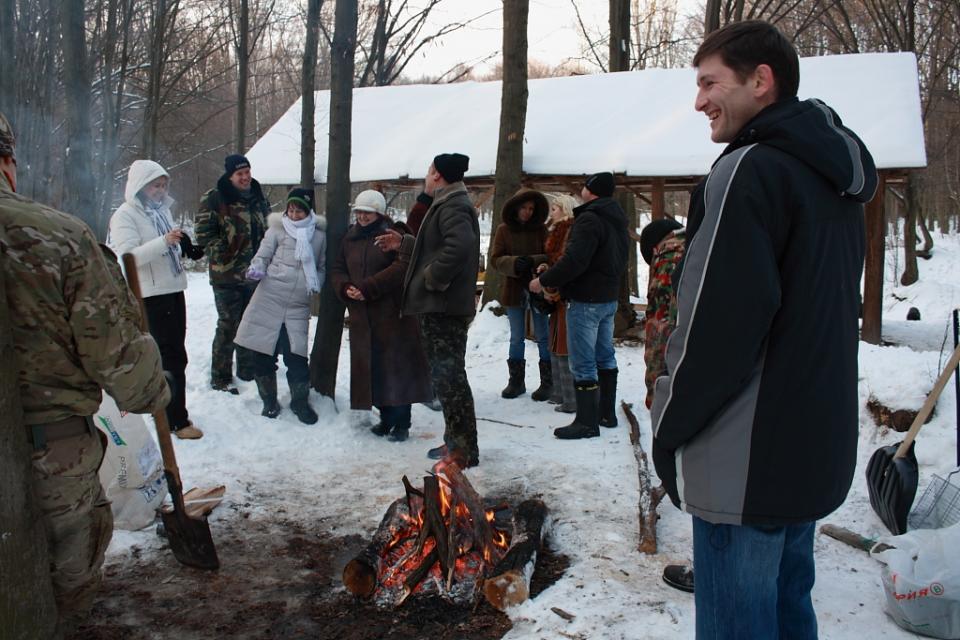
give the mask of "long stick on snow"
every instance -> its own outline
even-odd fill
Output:
[[[657,545],[656,524],[658,519],[657,508],[665,495],[665,491],[662,486],[653,487],[648,458],[640,440],[640,432],[638,420],[632,410],[633,405],[621,400],[621,408],[626,416],[630,425],[630,439],[637,462],[640,492],[639,505],[639,538],[638,549],[641,553],[650,554],[657,554]]]

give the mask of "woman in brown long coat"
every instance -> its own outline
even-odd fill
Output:
[[[330,274],[332,286],[349,310],[349,328],[351,359],[351,409],[369,410],[373,405],[380,410],[380,423],[372,428],[372,432],[395,441],[406,441],[411,423],[411,403],[429,402],[432,398],[428,366],[420,341],[416,317],[400,315],[400,297],[408,262],[396,252],[384,252],[374,244],[374,239],[389,229],[410,233],[401,223],[394,223],[385,216],[386,204],[383,195],[376,191],[369,190],[359,193],[353,206],[357,222],[348,229],[341,244],[339,256]]]
[[[556,303],[550,317],[550,334],[549,345],[554,382],[553,393],[548,401],[558,405],[556,411],[568,413],[576,413],[576,400],[573,376],[570,370],[566,330],[566,309],[557,291],[546,291],[546,297]],[[573,222],[573,209],[577,204],[573,197],[566,195],[551,196],[547,225],[548,233],[545,243],[545,250],[549,261],[537,269],[539,273],[557,262],[564,253],[571,226]]]

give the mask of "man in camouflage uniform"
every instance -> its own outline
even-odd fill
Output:
[[[431,459],[450,458],[464,468],[479,464],[476,421],[473,396],[465,370],[465,354],[468,329],[476,312],[476,281],[479,259],[479,228],[477,214],[462,180],[469,163],[468,156],[455,153],[437,155],[427,171],[424,192],[433,198],[416,236],[389,232],[374,240],[383,251],[398,250],[409,257],[409,265],[405,278],[401,304],[402,314],[419,316],[424,348],[430,366],[432,383],[443,412],[445,421],[444,444],[428,451]]]
[[[685,242],[685,233],[681,224],[669,217],[649,223],[643,230],[640,238],[641,254],[650,268],[649,273],[646,310],[644,359],[646,366],[645,381],[647,392],[645,402],[647,409],[651,407],[655,382],[658,377],[666,375],[665,349],[667,341],[676,324],[676,301],[672,277],[683,255]]]
[[[49,545],[52,581],[62,630],[67,630],[87,614],[100,581],[104,554],[112,535],[113,521],[109,504],[97,477],[104,453],[104,443],[91,418],[101,403],[101,389],[108,391],[121,410],[144,414],[164,409],[171,394],[162,373],[158,348],[150,335],[139,329],[139,312],[115,262],[109,264],[88,227],[77,218],[46,207],[16,194],[16,143],[8,121],[0,113],[0,254],[7,279],[7,300],[11,313],[26,434],[33,447],[32,467],[35,495],[41,510]]]
[[[252,178],[250,164],[243,155],[234,154],[225,158],[225,172],[219,179],[216,188],[204,194],[196,220],[197,243],[204,247],[209,260],[209,274],[218,313],[218,320],[212,348],[211,385],[215,389],[237,394],[237,389],[232,385],[233,371],[234,338],[244,312],[256,286],[256,282],[246,281],[245,275],[265,233],[265,219],[271,209],[259,183]],[[240,348],[237,352],[237,376],[243,380],[253,380],[253,357],[247,350]]]

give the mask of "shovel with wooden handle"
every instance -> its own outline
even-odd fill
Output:
[[[881,520],[893,534],[899,535],[907,532],[907,518],[916,494],[918,483],[918,464],[914,449],[914,442],[919,431],[930,414],[940,395],[960,361],[960,347],[957,347],[914,420],[904,440],[898,445],[889,445],[876,450],[870,459],[866,472],[868,489],[871,505]]]
[[[219,568],[219,562],[207,519],[203,513],[189,513],[185,504],[179,469],[177,464],[169,426],[165,411],[162,409],[152,414],[155,421],[168,489],[172,500],[172,509],[161,509],[161,517],[171,549],[175,557],[180,563],[197,568],[213,570]],[[141,316],[141,330],[148,331],[147,319],[138,278],[135,256],[127,252],[121,257],[129,286],[140,304]]]

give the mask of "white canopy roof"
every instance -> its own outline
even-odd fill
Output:
[[[635,176],[680,176],[705,174],[723,147],[710,141],[707,117],[693,110],[696,89],[694,69],[664,69],[530,80],[523,167],[526,174],[553,175],[582,175],[604,170]],[[408,85],[355,89],[353,96],[351,181],[356,182],[423,177],[434,155],[454,151],[471,156],[468,177],[494,175],[498,140],[501,85],[500,81],[429,85]],[[822,98],[865,141],[880,168],[912,168],[926,166],[916,59],[912,53],[878,53],[801,58],[800,98]],[[255,177],[263,184],[295,184],[299,182],[301,100],[297,101],[248,152]],[[326,182],[329,91],[316,91],[316,183]]]

